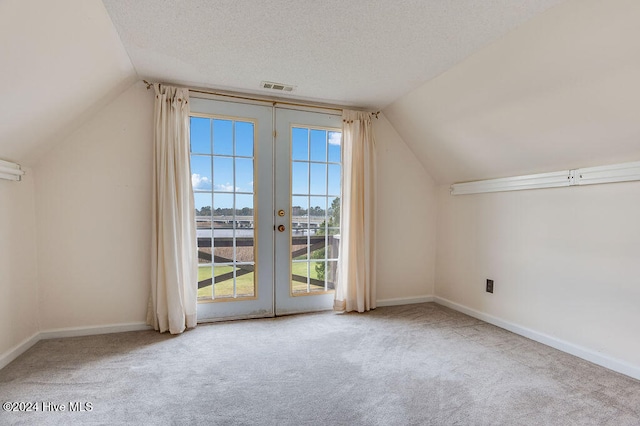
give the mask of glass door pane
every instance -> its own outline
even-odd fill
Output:
[[[276,194],[276,207],[287,212],[286,216],[277,219],[277,224],[282,224],[289,230],[276,234],[276,314],[283,314],[328,309],[332,307],[339,242],[341,170],[341,116],[282,109],[276,108],[276,186],[279,190]]]
[[[198,239],[198,255],[203,272],[198,283],[198,297],[200,301],[215,300],[226,298],[240,298],[255,297],[256,291],[253,275],[256,246],[254,236],[256,217],[254,211],[255,194],[253,190],[254,170],[254,160],[253,153],[255,121],[249,121],[245,118],[231,119],[221,119],[214,116],[192,116],[191,120],[192,140],[191,169],[195,202]],[[213,267],[213,279],[210,272]],[[208,139],[208,145],[203,139]]]
[[[272,121],[272,108],[193,98],[191,104],[191,168],[196,214],[199,268],[198,279],[198,321],[223,319],[273,316],[273,232]]]

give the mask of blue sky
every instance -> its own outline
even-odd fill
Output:
[[[235,164],[235,191],[253,193],[254,176],[253,171],[253,145],[254,123],[248,122],[191,117],[191,161],[192,183],[195,190],[214,191],[214,207],[229,208],[233,206],[234,177],[233,173]],[[294,127],[292,131],[292,189],[294,194],[328,195],[332,198],[340,195],[340,164],[322,164],[314,162],[340,162],[341,136],[340,132]],[[253,208],[253,200],[250,194],[236,194],[236,208],[248,207]],[[196,208],[211,205],[211,194],[195,193]],[[320,206],[326,210],[326,202],[319,197],[310,197],[311,206]],[[296,195],[293,205],[305,206],[295,201],[302,201],[302,197]],[[214,153],[213,163],[210,155],[196,155]],[[235,153],[234,150],[234,125],[235,127]]]

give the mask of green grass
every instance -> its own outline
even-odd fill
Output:
[[[244,295],[254,296],[254,272],[236,277],[236,292],[239,296]],[[233,297],[233,279],[229,279],[216,284],[216,297]],[[198,271],[198,281],[201,281],[212,278],[212,267],[200,267]],[[211,298],[212,285],[210,285],[205,287],[198,289],[198,298]],[[233,271],[233,267],[229,266],[222,266],[214,268],[216,276],[222,275]]]
[[[236,291],[238,295],[254,295],[254,273],[249,273],[236,278]],[[222,282],[216,283],[216,297],[233,297],[233,278]],[[307,276],[307,262],[296,262],[292,264],[292,275]],[[212,267],[200,267],[198,270],[198,282],[212,278]],[[203,298],[207,299],[211,298],[212,286],[210,285],[205,287],[198,289],[198,298]],[[292,283],[292,289],[294,293],[305,292],[307,288],[305,283],[294,281]],[[215,272],[217,276],[232,272],[233,268],[230,266],[215,267]],[[309,276],[313,279],[318,279],[318,275],[315,269],[313,261],[310,266],[310,272]],[[312,284],[311,291],[324,291],[323,287],[316,286]]]
[[[307,262],[296,262],[292,264],[292,274],[306,277],[308,275],[312,279],[319,279],[317,272],[315,269],[315,263],[311,261],[309,271],[308,273],[307,268]],[[292,281],[292,290],[294,293],[303,292],[307,292],[307,287],[306,283],[296,281]],[[310,287],[311,291],[323,291],[325,287],[322,287],[311,284]]]

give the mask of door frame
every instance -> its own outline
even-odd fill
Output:
[[[228,299],[215,299],[208,301],[198,300],[197,316],[200,323],[226,320],[273,317],[275,312],[273,285],[274,267],[273,238],[273,148],[273,114],[271,106],[259,105],[199,98],[191,98],[191,116],[230,119],[244,119],[254,122],[254,216],[255,274],[255,294],[251,297]],[[255,182],[259,182],[264,189],[257,188]],[[212,286],[216,278],[212,276]]]
[[[207,97],[191,97],[191,116],[232,119],[237,118],[256,122],[254,133],[254,215],[255,224],[254,244],[257,244],[255,263],[256,297],[247,298],[198,301],[198,323],[239,319],[260,318],[333,309],[334,290],[294,296],[291,292],[291,169],[292,160],[290,134],[291,124],[312,128],[316,127],[341,131],[341,114],[331,110],[312,111],[308,108],[293,108],[265,102],[243,102],[215,99]],[[283,123],[279,116],[296,115],[296,120]],[[287,227],[287,232],[278,232],[276,227],[283,223]],[[284,209],[286,213],[284,218],[277,216],[277,209]]]
[[[323,129],[342,132],[341,124],[342,120],[341,115],[336,113],[316,112],[291,108],[275,106],[274,111],[274,121],[276,128],[276,134],[274,158],[275,168],[274,178],[276,188],[288,188],[287,191],[276,191],[274,203],[276,209],[283,209],[288,213],[282,218],[275,217],[277,226],[283,224],[288,228],[288,232],[276,232],[274,253],[275,259],[275,295],[274,299],[276,316],[319,311],[332,309],[335,295],[334,290],[304,294],[293,294],[291,290],[292,265],[291,258],[292,233],[291,226],[292,202],[292,128],[296,126],[313,129]]]

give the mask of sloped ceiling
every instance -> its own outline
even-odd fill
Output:
[[[409,0],[300,1],[194,0],[177,2],[163,0],[0,0],[0,85],[5,101],[0,104],[0,159],[32,162],[138,78],[270,95],[256,87],[263,78],[299,86],[291,97],[371,108],[381,108],[430,174],[440,183],[480,179],[573,168],[640,159],[640,3],[636,0],[509,0],[479,1]]]
[[[640,3],[636,0],[570,0],[533,19],[441,75],[400,98],[383,111],[425,167],[440,184],[509,176],[640,160]]]
[[[29,163],[37,160],[40,154],[75,128],[89,115],[136,80],[136,73],[101,2],[97,0],[1,0],[0,5],[0,92],[4,98],[0,105],[0,158]]]
[[[260,81],[265,80],[294,85],[298,88],[288,97],[378,109],[446,70],[474,52],[562,0],[455,0],[268,0],[194,0],[182,1],[160,0],[104,0],[105,5],[139,75],[151,80],[203,87],[272,95],[280,93],[260,91]]]

